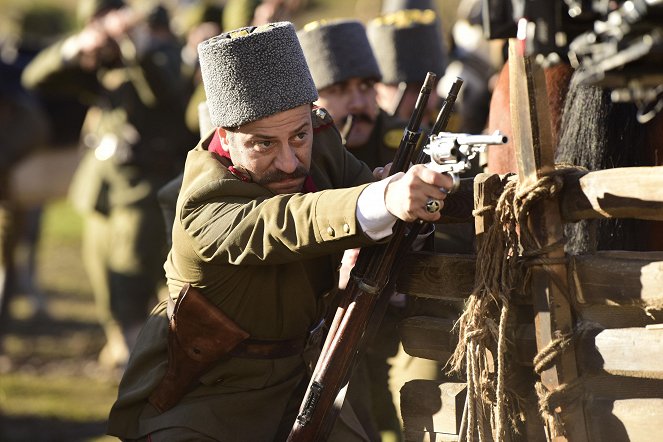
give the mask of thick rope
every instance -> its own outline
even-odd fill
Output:
[[[543,256],[563,246],[563,242],[547,245],[538,244],[527,223],[532,207],[542,200],[556,197],[563,184],[562,174],[577,171],[577,168],[563,168],[555,171],[527,187],[518,187],[517,177],[507,178],[502,192],[494,206],[479,207],[472,212],[476,216],[493,213],[494,221],[490,226],[477,252],[475,286],[456,325],[459,335],[459,343],[450,361],[451,371],[459,373],[465,367],[468,391],[467,440],[473,441],[477,433],[480,441],[486,440],[486,422],[492,423],[495,430],[492,438],[504,441],[508,431],[515,431],[518,420],[523,414],[519,404],[520,400],[509,386],[508,376],[509,366],[514,364],[512,354],[514,327],[509,321],[511,305],[514,297],[525,280],[527,269],[521,264],[538,265],[546,267],[567,263],[564,259],[551,259]],[[496,371],[495,376],[490,375],[484,362],[489,348],[496,349],[495,359]],[[566,284],[553,278],[554,283],[564,290]],[[491,410],[491,414],[486,416],[485,410]],[[547,396],[545,403],[551,402]]]

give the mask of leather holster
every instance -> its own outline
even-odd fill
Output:
[[[187,284],[181,290],[169,321],[168,342],[168,362],[166,374],[147,400],[161,413],[177,404],[204,372],[235,348],[240,343],[249,337],[247,333],[195,288]]]

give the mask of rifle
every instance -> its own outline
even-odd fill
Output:
[[[398,220],[394,226],[391,238],[388,243],[361,249],[358,259],[337,310],[299,411],[288,438],[288,442],[323,441],[327,439],[344,401],[346,386],[355,363],[359,358],[363,348],[377,330],[392,291],[393,281],[389,279],[394,272],[396,263],[403,262],[400,258],[408,249],[423,223],[408,223]],[[426,104],[436,78],[435,74],[428,72],[415,105],[413,113],[404,132],[389,174],[407,170],[414,159],[421,155],[421,149],[418,145],[422,133],[420,127]],[[453,101],[442,107],[438,120],[448,120]],[[454,100],[462,80],[458,79],[454,86],[456,93],[448,95]]]

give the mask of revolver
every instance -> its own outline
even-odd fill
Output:
[[[476,135],[445,132],[441,132],[436,135],[431,135],[427,144],[424,146],[423,153],[427,154],[432,159],[424,166],[441,173],[447,173],[452,177],[453,185],[449,192],[453,192],[457,190],[460,184],[460,174],[470,169],[472,164],[470,162],[478,153],[485,152],[488,145],[501,145],[508,142],[508,137],[498,130],[489,135]]]

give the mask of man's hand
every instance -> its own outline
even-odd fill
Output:
[[[430,200],[437,200],[441,205],[453,183],[451,177],[431,170],[422,165],[414,165],[406,173],[398,172],[387,186],[385,192],[385,202],[387,210],[396,217],[406,222],[412,222],[419,220],[434,222],[440,218],[439,211],[431,213],[425,207]]]

